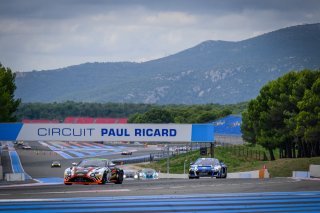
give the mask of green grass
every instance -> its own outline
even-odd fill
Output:
[[[214,157],[225,162],[228,167],[228,172],[241,172],[246,171],[257,170],[261,169],[265,165],[272,177],[292,177],[292,171],[309,171],[309,165],[312,164],[320,165],[320,157],[308,158],[284,159],[278,159],[273,161],[263,160],[264,157],[268,157],[268,155],[265,156],[263,155],[264,149],[260,147],[237,146],[232,148],[230,147],[216,147],[214,152],[215,156]],[[171,157],[169,162],[170,168],[170,173],[174,173],[181,174],[184,172],[184,164],[185,166],[186,172],[188,171],[190,162],[194,162],[197,158],[201,157],[199,150],[183,154],[182,154]],[[168,160],[164,159],[157,162],[154,162],[146,165],[142,165],[142,167],[150,167],[162,172],[167,172],[167,161]],[[276,150],[275,155],[278,158],[279,154]],[[256,160],[259,158],[259,150],[260,152],[260,160]],[[206,156],[210,158],[210,155]]]
[[[272,177],[291,177],[292,175],[292,171],[309,171],[309,165],[312,164],[320,165],[320,157],[315,157],[311,158],[306,158],[286,159],[278,159],[274,161],[265,162],[265,164]]]

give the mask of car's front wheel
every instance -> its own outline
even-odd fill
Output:
[[[105,184],[107,181],[107,174],[108,173],[104,172],[101,183],[99,184]]]
[[[227,168],[222,168],[219,174],[216,178],[226,178],[227,176]]]
[[[223,174],[222,178],[227,178],[227,168],[225,168],[224,171],[224,176]]]
[[[121,171],[120,170],[117,174],[117,178],[115,184],[122,184],[123,180],[123,172]]]

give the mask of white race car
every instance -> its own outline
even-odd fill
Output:
[[[72,167],[66,169],[64,173],[64,182],[66,185],[77,184],[104,184],[108,182],[112,182],[120,185],[123,181],[123,169],[117,168],[113,162],[107,159],[92,158],[90,159],[86,159],[82,160],[79,164],[74,163]]]

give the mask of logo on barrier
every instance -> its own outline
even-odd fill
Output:
[[[43,141],[130,141],[153,142],[159,141],[160,142],[214,142],[214,136],[213,125],[209,124],[31,124],[27,124],[0,124],[0,140],[25,140],[34,141],[38,140]]]

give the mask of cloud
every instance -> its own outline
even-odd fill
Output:
[[[312,0],[271,0],[267,1],[245,0],[230,0],[226,1],[214,0],[165,0],[161,1],[139,0],[57,0],[53,1],[45,0],[3,0],[0,9],[0,62],[16,71],[25,71],[60,68],[71,65],[89,62],[130,61],[135,61],[139,62],[163,57],[189,48],[207,40],[220,40],[239,41],[281,28],[299,24],[320,22],[320,2]]]

